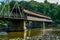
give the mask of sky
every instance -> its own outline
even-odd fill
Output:
[[[46,0],[49,2],[53,3],[57,3],[57,1],[60,5],[60,0]],[[34,0],[40,2],[44,2],[44,0]]]
[[[57,1],[60,5],[60,0],[48,0],[48,2],[55,3],[57,3]],[[44,2],[44,0],[34,0],[40,2]],[[0,0],[0,1],[4,1],[5,0]],[[29,1],[31,0],[27,0],[25,1]]]

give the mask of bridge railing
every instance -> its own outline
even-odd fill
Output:
[[[0,13],[0,17],[3,18],[11,18],[20,19],[24,19],[25,17],[26,16],[22,13],[18,14],[20,13],[8,13],[4,12],[6,13]]]

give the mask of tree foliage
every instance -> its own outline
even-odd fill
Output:
[[[27,2],[25,1],[26,2],[21,2],[20,6],[21,5],[22,6],[23,4],[23,7],[27,8],[33,11],[39,12],[43,14],[51,17],[53,21],[53,23],[58,24],[60,24],[60,4],[59,6],[56,2],[56,4],[54,3],[50,3],[46,0],[44,2],[44,3],[39,2],[41,3],[34,1]]]
[[[22,7],[26,8],[32,11],[39,12],[43,14],[51,17],[53,21],[53,23],[58,24],[60,24],[60,5],[54,3],[50,3],[46,0],[43,2],[45,3],[33,1],[26,2],[28,1],[21,1],[17,3]],[[12,1],[11,1],[9,5],[11,6],[9,7],[13,7],[14,3],[16,2]],[[4,5],[3,1],[2,4],[3,5]],[[0,6],[1,8],[1,4]]]

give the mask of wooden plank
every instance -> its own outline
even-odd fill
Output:
[[[27,16],[27,20],[38,21],[43,21],[48,22],[52,22],[52,20],[51,20],[40,18],[29,16]]]
[[[22,10],[27,14],[33,15],[46,18],[51,19],[49,16],[41,15],[39,12],[39,14],[28,10],[24,9]]]

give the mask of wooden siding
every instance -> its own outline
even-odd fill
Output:
[[[34,12],[24,9],[22,10],[27,14],[33,15],[45,18],[52,19],[48,16],[47,16],[40,14]]]
[[[27,16],[27,20],[38,21],[43,21],[48,22],[52,22],[52,20],[51,20],[40,18],[29,16]]]

